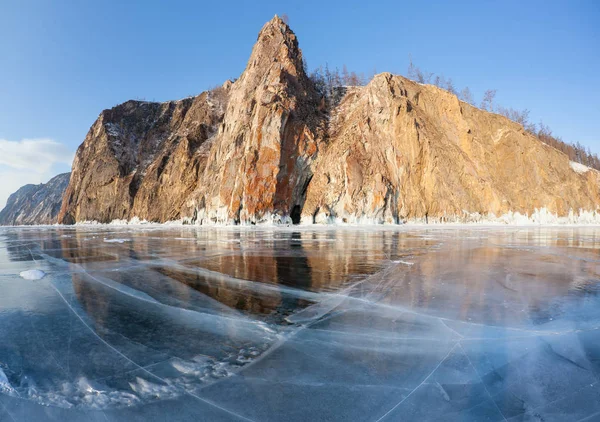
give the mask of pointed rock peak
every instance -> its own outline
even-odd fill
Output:
[[[259,33],[256,44],[255,44],[246,70],[258,67],[265,71],[274,63],[280,63],[285,68],[294,73],[302,72],[303,66],[302,53],[298,46],[297,37],[287,24],[279,17],[275,14],[274,18],[265,24]]]
[[[269,24],[278,25],[283,25],[289,29],[289,27],[285,21],[280,17],[276,14],[275,14],[273,18],[268,22],[265,25],[265,26]]]
[[[294,33],[286,23],[276,14],[272,19],[265,24],[259,33],[257,41],[260,43],[262,36],[267,35],[267,36],[277,34],[277,33],[281,34],[284,38],[296,40],[296,37]]]

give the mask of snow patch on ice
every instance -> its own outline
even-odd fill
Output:
[[[0,367],[0,392],[11,392],[14,390],[13,389],[6,375],[2,369]]]
[[[131,242],[131,239],[114,238],[110,239],[104,238],[104,242],[107,243],[117,243],[122,244],[126,242]]]
[[[44,271],[36,269],[32,270],[23,271],[18,275],[23,278],[27,280],[38,280],[43,278],[46,274]]]
[[[269,347],[270,343],[260,346],[252,346],[234,351],[225,356],[222,361],[207,356],[199,355],[188,361],[177,358],[173,358],[170,364],[175,371],[170,377],[162,378],[148,374],[133,377],[127,383],[127,387],[116,388],[107,384],[102,380],[89,380],[85,377],[80,377],[70,382],[64,382],[59,388],[49,391],[38,389],[34,382],[30,380],[30,386],[22,393],[21,397],[46,405],[67,408],[78,408],[98,410],[136,406],[155,401],[175,398],[187,391],[191,392],[200,387],[233,375],[246,365],[257,359]],[[0,393],[4,387],[3,380],[6,380],[6,392],[14,391],[0,368]]]
[[[415,264],[414,263],[401,260],[395,260],[391,262],[394,262],[392,263],[407,265],[407,266],[411,266]]]
[[[38,391],[35,385],[31,386],[25,391],[20,394],[21,398],[32,400],[41,404],[49,406],[55,406],[63,408],[78,408],[101,409],[117,407],[126,407],[134,405],[141,404],[140,398],[130,391],[126,391],[112,390],[97,382],[88,380],[83,376],[71,383],[65,382],[58,389],[51,391]]]
[[[136,377],[135,382],[130,382],[129,385],[132,391],[134,391],[141,399],[162,399],[175,397],[180,393],[175,389],[169,385],[154,383],[140,377]]]

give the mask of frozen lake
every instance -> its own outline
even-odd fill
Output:
[[[381,229],[350,228],[220,229],[94,226],[63,228],[0,228],[0,421],[287,421],[448,421],[600,421],[600,227],[405,227]]]

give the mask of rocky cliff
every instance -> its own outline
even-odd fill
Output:
[[[9,197],[5,207],[0,213],[0,225],[23,225],[46,224],[53,224],[57,222],[57,218],[65,191],[69,182],[70,173],[65,173],[54,177],[50,181],[44,184],[35,185],[31,184],[23,186]]]
[[[164,103],[128,102],[101,113],[77,152],[71,178],[58,219],[64,223],[92,220],[103,222],[137,217],[151,221],[183,220],[199,224],[216,223],[307,222],[398,222],[417,219],[464,220],[487,214],[500,215],[509,212],[530,213],[542,207],[561,216],[573,210],[596,210],[600,203],[598,171],[573,167],[566,156],[525,132],[521,126],[501,116],[472,107],[446,91],[386,73],[376,76],[367,86],[347,88],[341,102],[329,109],[304,71],[304,63],[295,34],[277,16],[263,27],[241,78],[193,98]]]
[[[321,152],[314,169],[315,177],[310,184],[302,217],[306,222],[343,221],[397,222],[416,219],[446,221],[475,219],[479,216],[490,214],[498,216],[511,212],[530,214],[536,209],[545,208],[561,217],[573,210],[596,210],[600,203],[599,172],[585,167],[575,168],[566,155],[540,141],[517,124],[502,116],[484,111],[458,100],[455,95],[431,85],[423,85],[388,73],[376,76],[367,86],[351,89],[333,113],[328,142]]]
[[[59,220],[65,223],[90,220],[105,222],[136,217],[153,221],[162,221],[186,218],[199,222],[261,222],[273,215],[288,216],[295,210],[299,217],[317,148],[317,139],[321,139],[324,113],[319,110],[320,99],[304,70],[301,53],[295,35],[279,18],[273,18],[261,31],[245,71],[235,83],[228,82],[222,87],[185,100],[163,103],[129,102],[101,113],[76,153],[72,181],[67,189]]]
[[[154,221],[178,219],[188,197],[197,184],[199,176],[203,173],[211,140],[223,118],[229,84],[192,98],[164,103],[129,101],[112,109],[103,111],[78,149],[73,163],[71,182],[66,191],[59,219],[63,223],[90,220],[109,222],[115,219],[128,219],[136,215]]]

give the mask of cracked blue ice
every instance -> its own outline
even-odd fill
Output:
[[[295,228],[213,229],[146,227],[59,227],[55,228],[5,228],[0,231],[0,421],[251,420],[255,421],[336,420],[490,420],[573,421],[600,420],[600,253],[600,230],[593,227],[487,228],[483,227],[350,229]],[[29,280],[18,275],[28,271],[44,272],[43,279]]]

